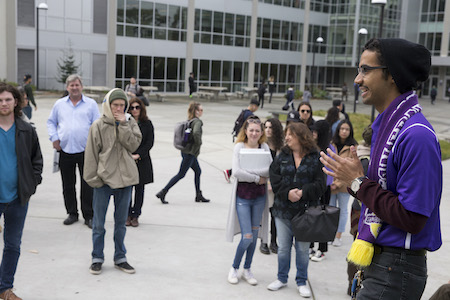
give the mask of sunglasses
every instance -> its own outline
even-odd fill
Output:
[[[130,110],[139,110],[142,108],[139,106],[132,106],[131,105]]]
[[[246,120],[248,121],[248,123],[262,124],[261,123],[260,119],[252,119],[254,118]]]
[[[300,110],[301,113],[309,113],[312,111],[310,110]]]

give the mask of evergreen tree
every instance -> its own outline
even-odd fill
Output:
[[[69,48],[62,51],[63,53],[63,57],[58,60],[57,65],[57,75],[56,80],[64,85],[68,76],[73,74],[77,74],[79,66],[80,65],[76,65],[76,64],[73,51],[70,42],[69,44]]]

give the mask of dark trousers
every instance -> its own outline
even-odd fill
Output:
[[[273,245],[277,245],[277,232],[275,222],[275,217],[274,217],[272,212],[272,208],[270,208],[271,220],[271,228],[270,232],[271,234],[271,244]]]
[[[258,100],[260,104],[261,108],[263,108],[264,104],[264,94],[262,95],[259,94],[258,96]]]
[[[143,204],[144,193],[145,185],[143,184],[139,184],[134,186],[135,195],[134,200],[134,204],[133,206],[133,201],[130,201],[129,211],[128,216],[135,218],[139,217],[141,215],[141,211]]]
[[[13,288],[14,278],[20,254],[21,239],[28,208],[28,203],[24,206],[22,206],[18,198],[9,203],[0,203],[0,216],[4,214],[4,227],[3,231],[4,243],[3,254],[0,269],[0,293],[4,292],[5,290]]]
[[[401,253],[394,253],[385,251],[374,255],[371,265],[364,270],[364,278],[362,282],[362,287],[357,296],[357,300],[374,299],[382,300],[384,299],[419,300],[424,292],[427,276],[427,259],[425,255],[420,256],[409,254],[406,251]]]
[[[93,189],[83,180],[84,153],[69,154],[62,151],[60,151],[60,161],[59,163],[62,181],[64,202],[68,214],[78,216],[76,189],[76,167],[78,167],[81,179],[81,209],[83,217],[86,220],[92,219],[93,215],[92,203],[93,195]]]
[[[200,193],[200,181],[201,169],[198,162],[197,157],[193,155],[181,152],[182,158],[182,160],[179,171],[169,182],[164,188],[165,191],[167,191],[172,187],[180,180],[184,177],[189,169],[191,167],[194,172],[195,176],[194,178],[196,193]]]

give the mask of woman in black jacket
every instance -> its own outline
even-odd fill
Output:
[[[149,153],[154,144],[154,128],[151,121],[148,119],[145,106],[142,100],[138,98],[131,98],[130,103],[129,112],[138,123],[140,129],[142,134],[142,140],[140,146],[132,155],[135,160],[136,161],[139,173],[139,184],[134,186],[135,193],[134,206],[130,200],[129,214],[125,225],[135,227],[139,226],[138,218],[141,214],[141,209],[143,204],[144,192],[144,185],[153,182],[153,172],[151,159]]]
[[[275,291],[287,285],[291,256],[291,250],[294,237],[291,220],[296,215],[305,211],[306,205],[316,205],[326,189],[326,177],[322,170],[322,165],[319,159],[319,152],[310,129],[303,123],[292,123],[287,126],[285,141],[286,146],[282,148],[281,152],[275,159],[270,168],[270,181],[275,198],[272,210],[277,230],[278,242],[278,279],[268,286],[269,290]],[[295,240],[297,274],[296,281],[300,295],[304,297],[311,297],[311,292],[306,284],[309,259],[309,242],[300,242]]]

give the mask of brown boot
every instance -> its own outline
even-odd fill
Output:
[[[138,227],[139,225],[138,218],[136,217],[137,218],[132,218],[131,221],[131,226],[134,227]]]
[[[131,226],[132,225],[131,223],[132,219],[131,216],[128,216],[128,217],[125,224],[127,226]]]
[[[7,300],[21,300],[23,299],[14,294],[15,293],[11,290],[13,289],[9,289],[0,294],[0,299]]]

